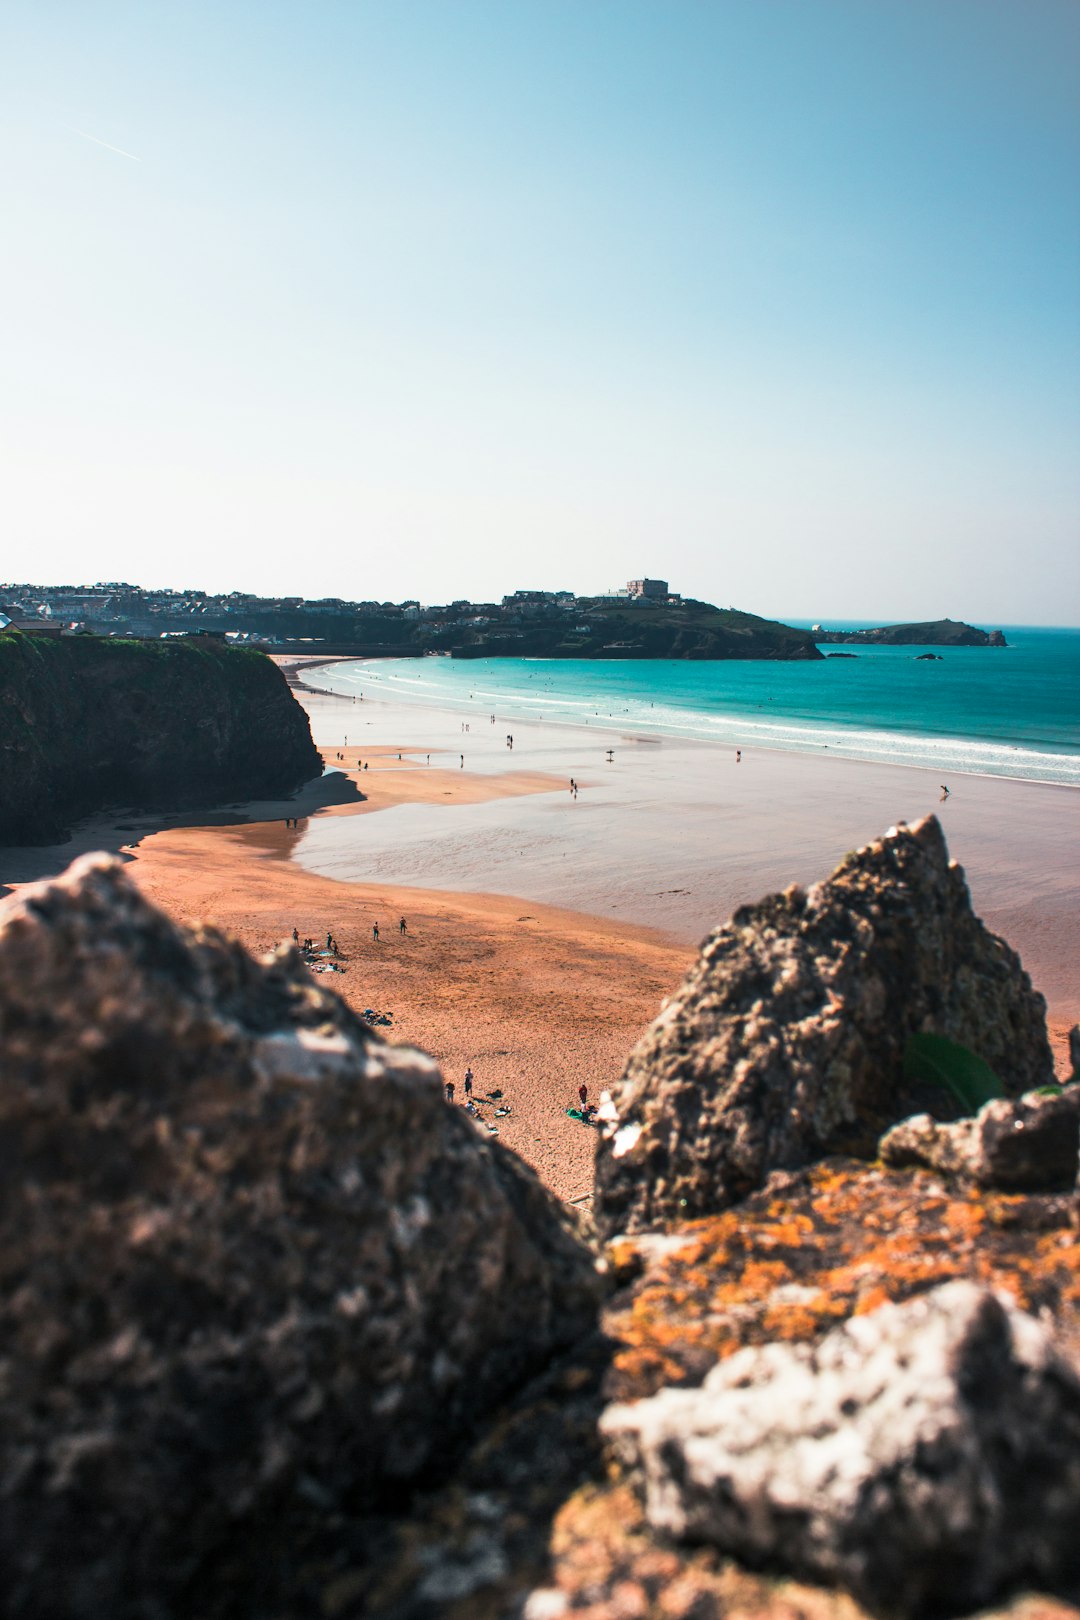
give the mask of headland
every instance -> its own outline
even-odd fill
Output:
[[[814,633],[818,644],[860,644],[905,646],[909,645],[966,647],[977,646],[1004,647],[1008,644],[1001,629],[990,631],[946,618],[941,620],[856,629],[828,630],[819,627]]]
[[[81,637],[46,637],[10,629],[0,633],[0,841],[21,844],[47,843],[65,836],[71,822],[112,808],[180,810],[219,805],[228,800],[290,793],[322,772],[305,717],[273,663],[260,651],[202,638],[171,642]]]

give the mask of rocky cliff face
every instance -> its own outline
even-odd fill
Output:
[[[276,666],[263,654],[210,641],[162,643],[71,638],[55,640],[0,633],[0,844],[44,844],[62,839],[73,819],[111,808],[175,809],[289,793],[322,770],[306,717]]]

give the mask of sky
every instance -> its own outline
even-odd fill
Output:
[[[218,0],[3,0],[0,4],[0,309],[0,580],[142,584],[351,598],[490,599],[520,587],[596,592],[648,573],[686,594],[772,616],[1080,624],[1080,7],[1072,0]]]

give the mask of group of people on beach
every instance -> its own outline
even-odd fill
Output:
[[[292,932],[293,944],[306,955],[312,954],[319,950],[312,937],[305,937],[302,942],[297,929],[294,925]],[[328,929],[325,946],[321,948],[326,952],[339,957],[344,956],[340,945],[333,933]]]
[[[399,934],[402,936],[406,935],[408,931],[407,919],[402,915],[399,919]],[[378,920],[372,924],[372,934],[373,942],[378,942],[380,939],[380,932]]]
[[[467,1066],[465,1072],[463,1083],[463,1087],[466,1103],[472,1101],[474,1084],[474,1076],[471,1066]],[[445,1093],[447,1102],[454,1103],[456,1087],[454,1081],[448,1079],[445,1083]]]

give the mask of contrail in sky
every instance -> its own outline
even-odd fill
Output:
[[[81,137],[101,146],[110,151],[136,162],[142,162],[140,158],[93,135],[72,126],[68,126],[72,131]]]

